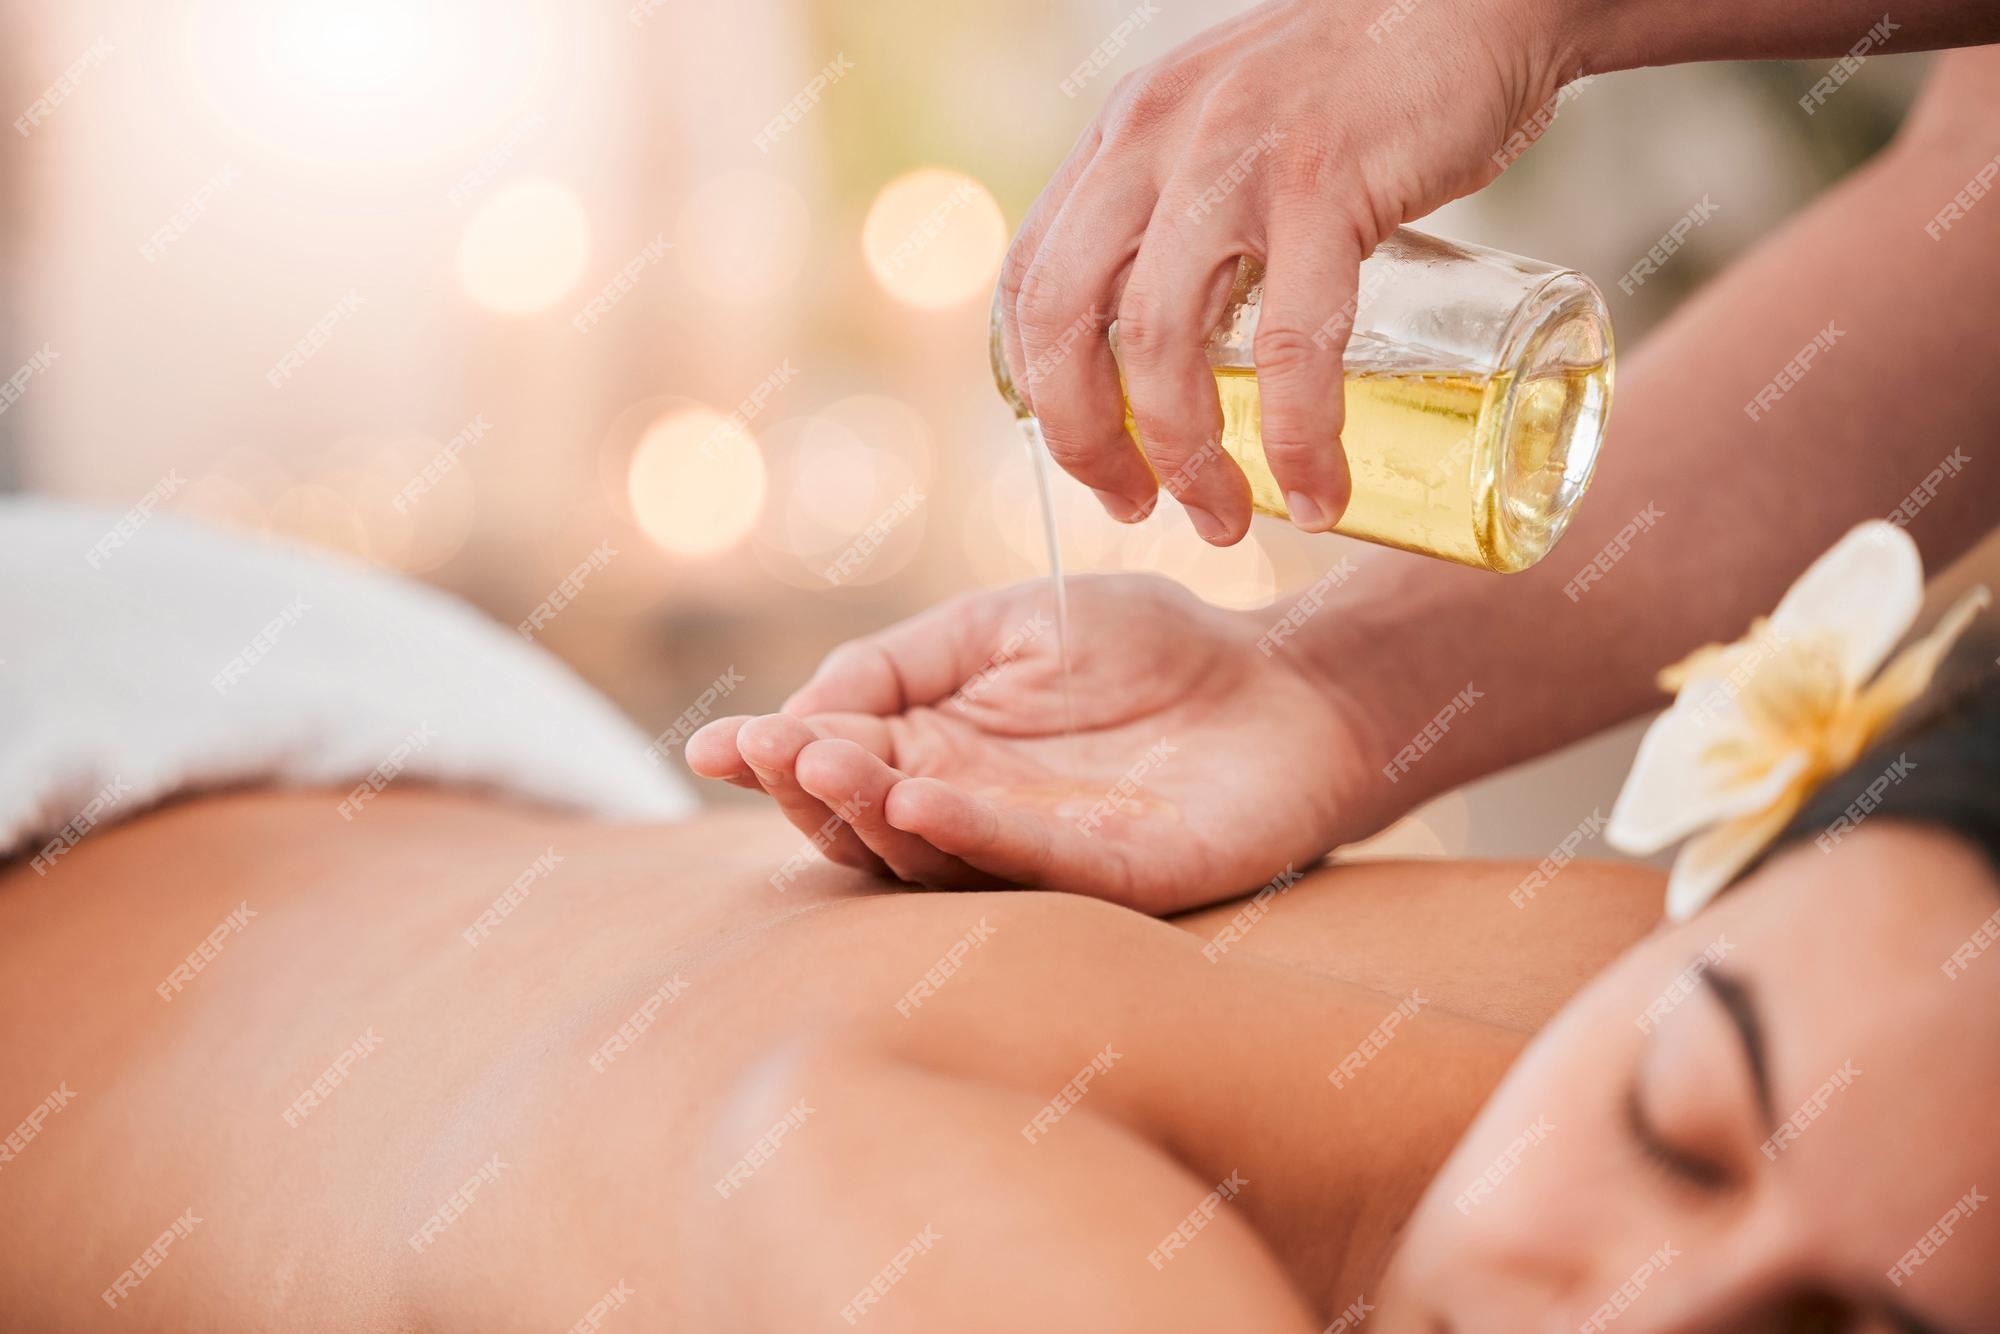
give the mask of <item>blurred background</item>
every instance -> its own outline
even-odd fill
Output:
[[[444,587],[515,626],[581,563],[590,576],[539,637],[655,734],[729,668],[743,675],[726,711],[773,708],[832,645],[967,588],[1027,579],[1046,569],[1028,459],[987,371],[987,302],[1010,231],[1116,80],[1247,3],[1136,7],[1130,0],[940,4],[924,0],[197,0],[12,2],[0,9],[0,100],[15,128],[0,139],[0,377],[53,352],[0,417],[0,486],[127,509],[137,503],[340,550]],[[1682,297],[1889,138],[1924,75],[1925,57],[1882,56],[1809,118],[1796,104],[1826,63],[1691,67],[1604,77],[1570,100],[1545,138],[1492,188],[1431,217],[1425,229],[1579,267],[1604,287],[1628,350]],[[1338,560],[1345,542],[1263,520],[1236,549],[1205,548],[1171,506],[1134,530],[1110,524],[1080,487],[1057,477],[1057,515],[1073,570],[1155,569],[1235,607],[1277,602]],[[1541,855],[1616,789],[1635,728],[1441,800],[1377,841],[1381,851]],[[1719,209],[1664,269],[1628,297],[1615,280],[1704,195]],[[1101,72],[1072,76],[1122,31]]]

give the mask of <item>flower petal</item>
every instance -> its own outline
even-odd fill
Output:
[[[1870,520],[1854,528],[1815,561],[1791,586],[1770,618],[1771,627],[1788,638],[1829,638],[1835,646],[1844,679],[1855,686],[1868,679],[1910,627],[1921,607],[1923,588],[1922,560],[1915,543],[1903,528],[1882,520]]]
[[[1656,678],[1662,689],[1681,697],[1697,692],[1713,691],[1717,698],[1724,701],[1734,697],[1735,691],[1725,685],[1733,675],[1769,655],[1775,637],[1769,629],[1765,618],[1758,618],[1741,639],[1728,643],[1712,643],[1696,649],[1679,661],[1660,670]]]
[[[1642,740],[1631,771],[1617,799],[1605,833],[1612,846],[1629,853],[1647,855],[1707,825],[1746,816],[1772,803],[1792,784],[1810,761],[1805,752],[1774,752],[1763,769],[1735,773],[1707,758],[1719,742],[1741,739],[1747,744],[1755,740],[1745,733],[1703,720],[1694,712],[1676,705],[1657,718]]]
[[[1711,900],[1781,832],[1800,808],[1806,794],[1803,789],[1785,796],[1766,810],[1721,824],[1689,841],[1678,855],[1670,872],[1666,909],[1668,919],[1678,922],[1688,919]]]

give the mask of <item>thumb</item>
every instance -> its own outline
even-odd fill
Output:
[[[790,714],[858,713],[886,716],[942,701],[984,666],[994,646],[989,639],[1000,618],[992,595],[975,595],[946,602],[875,634],[844,643],[828,654],[805,685],[787,699],[781,709]]]

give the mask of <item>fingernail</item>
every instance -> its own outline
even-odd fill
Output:
[[[1211,544],[1217,544],[1227,537],[1228,530],[1225,524],[1214,514],[1204,509],[1189,505],[1184,505],[1185,511],[1202,539]]]
[[[1304,531],[1321,533],[1329,527],[1325,511],[1315,500],[1301,492],[1293,491],[1286,495],[1289,516],[1294,525]]]
[[[1142,504],[1134,504],[1129,498],[1107,490],[1093,488],[1093,492],[1111,517],[1118,522],[1128,524],[1136,523],[1147,517],[1152,511],[1157,495],[1150,497]]]

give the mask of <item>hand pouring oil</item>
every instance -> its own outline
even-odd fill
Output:
[[[1597,287],[1576,272],[1524,258],[1398,230],[1363,263],[1356,301],[1318,331],[1325,345],[1346,334],[1344,393],[1346,416],[1341,438],[1353,483],[1350,503],[1334,532],[1502,573],[1524,570],[1544,557],[1564,532],[1592,474],[1609,414],[1614,352],[1608,313]],[[1287,518],[1286,500],[1264,456],[1254,347],[1263,297],[1263,270],[1247,259],[1207,349],[1225,425],[1211,445],[1243,469],[1259,512]],[[996,300],[992,337],[996,381],[1018,417],[1032,420],[1003,355]],[[1075,348],[1073,344],[1042,351],[1023,377],[1041,387]],[[1127,403],[1126,426],[1135,443],[1142,437]],[[1107,332],[1115,356],[1118,342],[1115,322]]]

